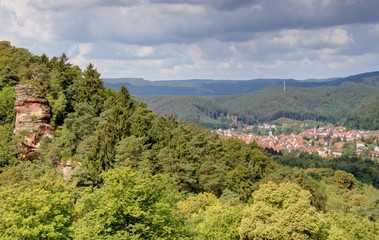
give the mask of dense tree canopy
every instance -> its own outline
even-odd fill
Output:
[[[106,172],[102,175],[104,181],[101,188],[89,189],[85,191],[76,206],[79,218],[75,224],[75,233],[76,239],[179,239],[185,235],[183,223],[183,219],[173,211],[176,203],[180,198],[181,194],[176,191],[175,187],[167,176],[159,175],[153,176],[134,171],[129,168],[120,167]]]
[[[0,226],[0,237],[3,239],[69,239],[72,235],[72,230],[71,226],[74,220],[74,199],[71,191],[73,190],[63,182],[63,180],[50,175],[45,176],[29,181],[24,181],[6,186],[0,186],[0,215],[1,219]]]
[[[260,189],[253,194],[254,201],[250,208],[245,209],[240,228],[240,235],[242,240],[257,239],[326,239],[325,227],[321,215],[310,203],[311,194],[303,189],[298,185],[293,183],[285,183],[277,184],[270,182],[260,186]]]
[[[369,88],[362,86],[349,86],[306,88],[287,88],[286,92],[279,86],[268,87],[257,92],[248,94],[217,96],[192,97],[184,96],[138,96],[141,100],[147,103],[149,107],[159,114],[166,115],[173,114],[179,118],[188,121],[198,123],[210,128],[230,128],[236,126],[235,119],[242,123],[249,124],[253,124],[276,120],[282,118],[287,118],[297,120],[311,120],[336,124],[343,124],[348,127],[362,128],[374,130],[379,129],[378,116],[378,104],[377,106],[379,92],[378,88]]]

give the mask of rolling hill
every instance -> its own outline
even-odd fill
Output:
[[[270,86],[283,86],[284,82],[287,87],[301,87],[305,88],[316,87],[334,86],[355,85],[369,87],[379,87],[379,71],[377,71],[340,78],[324,79],[314,79],[303,81],[292,79],[265,79],[243,80],[214,80],[204,79],[182,80],[158,81],[148,81],[141,78],[107,78],[103,79],[105,86],[119,90],[122,85],[126,86],[133,95],[155,95],[198,96],[221,95],[242,94],[255,92]]]
[[[252,124],[275,120],[284,117],[297,120],[311,120],[327,122],[335,124],[343,124],[356,127],[363,127],[369,129],[378,129],[379,125],[376,121],[376,111],[379,93],[379,88],[371,88],[348,84],[336,87],[298,88],[290,87],[284,92],[282,87],[276,86],[272,86],[256,92],[247,94],[216,96],[142,96],[137,97],[142,101],[145,102],[151,109],[160,114],[165,115],[173,114],[179,118],[187,121],[200,123],[208,127],[221,126],[232,123],[232,116],[237,117],[238,121],[243,123]]]

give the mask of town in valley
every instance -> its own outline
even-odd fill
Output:
[[[322,157],[360,156],[370,158],[375,161],[379,161],[379,131],[355,130],[356,129],[349,130],[342,126],[334,126],[316,127],[305,129],[299,133],[283,134],[285,133],[275,134],[275,130],[279,128],[278,125],[265,123],[258,126],[248,126],[243,129],[243,131],[238,131],[235,129],[218,129],[214,131],[219,135],[225,137],[237,138],[242,140],[246,143],[250,143],[255,142],[263,148],[273,150],[277,152],[291,152],[296,151],[301,152],[316,153]],[[266,130],[266,134],[248,133],[249,130],[253,130],[255,128]]]

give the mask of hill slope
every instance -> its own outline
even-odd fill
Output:
[[[219,95],[225,95],[251,93],[258,91],[270,86],[283,86],[284,82],[287,87],[305,87],[303,88],[317,87],[351,85],[360,85],[368,87],[379,87],[379,72],[371,72],[335,79],[328,79],[323,81],[319,80],[314,80],[300,81],[292,79],[269,79],[239,80],[185,80],[163,81],[149,81],[139,78],[130,78],[104,79],[105,85],[110,88],[119,89],[123,84],[129,89],[132,94],[139,95],[179,95],[196,96]]]
[[[283,117],[299,120],[303,120],[308,119],[333,123],[347,124],[351,125],[354,119],[356,121],[355,126],[364,126],[370,129],[375,129],[379,128],[379,123],[362,125],[363,119],[357,118],[357,114],[367,119],[376,119],[375,112],[367,109],[375,109],[376,103],[375,96],[379,95],[379,89],[356,86],[326,87],[310,88],[289,88],[284,92],[282,88],[277,86],[273,86],[251,94],[220,96],[192,97],[152,96],[139,96],[140,100],[147,103],[148,106],[159,114],[173,114],[184,120],[197,122],[203,124],[200,120],[200,116],[205,116],[217,120],[232,115],[237,116],[238,120],[250,124],[274,120]],[[220,121],[214,124],[220,126]]]

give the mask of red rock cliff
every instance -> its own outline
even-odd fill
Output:
[[[14,133],[17,134],[26,134],[22,141],[22,145],[26,147],[28,152],[38,149],[40,143],[43,138],[47,136],[52,138],[53,134],[53,128],[49,124],[50,114],[47,100],[33,87],[29,85],[17,85],[16,88],[16,102],[15,100],[16,117]]]

